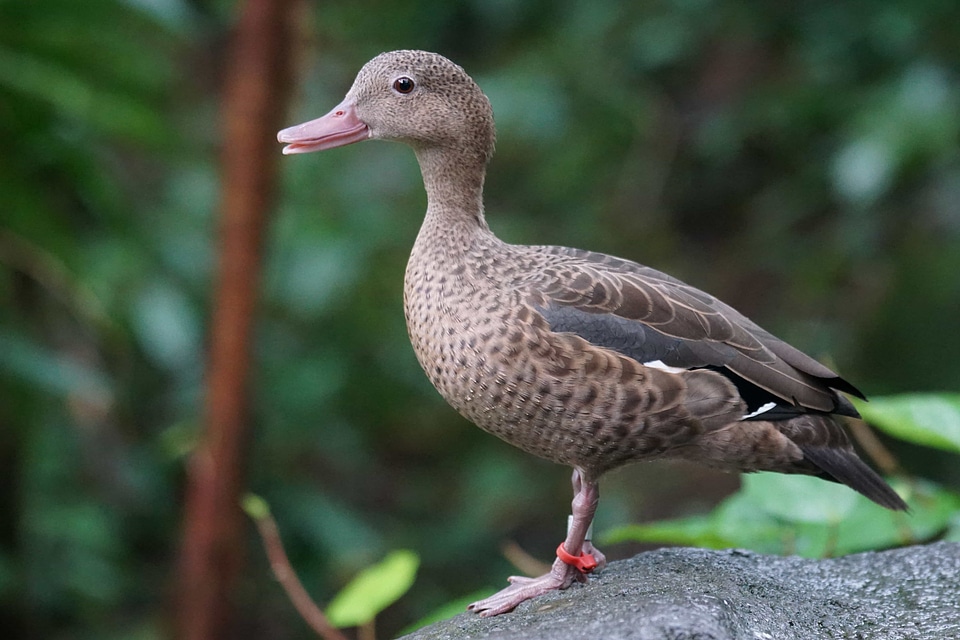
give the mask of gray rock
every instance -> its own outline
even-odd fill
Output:
[[[763,555],[743,550],[713,551],[687,548],[667,549],[640,554],[631,559],[612,563],[589,582],[523,604],[510,614],[484,619],[468,612],[405,636],[406,640],[503,639],[568,639],[579,638],[650,640],[960,640],[960,543],[942,543],[821,560]]]

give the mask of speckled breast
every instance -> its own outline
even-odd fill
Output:
[[[576,336],[552,333],[538,313],[525,302],[522,290],[509,286],[510,275],[493,271],[496,261],[480,266],[452,261],[442,264],[417,258],[416,252],[408,265],[405,282],[405,310],[409,335],[419,362],[438,391],[459,412],[481,428],[530,453],[546,459],[600,473],[632,460],[662,453],[666,445],[649,430],[644,410],[665,398],[653,398],[642,389],[645,376],[658,375],[612,353],[584,348],[586,343]]]

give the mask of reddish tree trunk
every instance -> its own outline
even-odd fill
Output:
[[[211,322],[204,439],[189,462],[177,601],[178,638],[186,640],[215,640],[229,634],[233,597],[243,561],[244,524],[239,505],[244,476],[252,334],[264,232],[275,186],[279,147],[274,136],[280,127],[290,83],[295,0],[248,0],[243,7],[228,59],[222,110],[223,142],[219,270]]]

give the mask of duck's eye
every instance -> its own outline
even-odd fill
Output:
[[[411,78],[403,76],[394,81],[393,86],[394,90],[402,94],[409,94],[416,87],[414,82]]]

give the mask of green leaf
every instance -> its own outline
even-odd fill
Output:
[[[744,477],[744,487],[707,515],[616,528],[604,534],[601,539],[607,544],[627,541],[690,545],[712,548],[742,547],[764,553],[793,554],[814,558],[896,546],[928,540],[946,531],[948,536],[958,536],[960,495],[930,482],[915,481],[898,488],[910,506],[909,514],[886,510],[846,487],[811,478],[763,474]]]
[[[157,280],[144,287],[132,305],[133,327],[145,351],[156,364],[175,370],[197,365],[203,339],[197,312],[186,293],[171,282]]]
[[[745,474],[743,481],[742,490],[746,498],[756,504],[759,509],[775,518],[788,522],[809,523],[834,523],[840,520],[854,508],[858,495],[843,485],[825,482],[815,477],[771,473]]]
[[[943,394],[907,394],[874,398],[869,402],[855,401],[856,406],[866,421],[892,436],[918,444],[960,453],[960,393]]]
[[[7,49],[0,49],[0,85],[20,96],[32,99],[54,107],[64,116],[92,126],[109,134],[136,140],[160,142],[162,138],[158,132],[169,131],[155,111],[144,101],[130,94],[98,86],[72,69],[42,57]]]
[[[943,538],[945,541],[960,542],[960,513],[956,513],[951,520],[950,526]]]
[[[903,488],[897,487],[899,493],[903,495],[910,508],[909,513],[895,512],[884,509],[858,495],[856,508],[836,526],[830,543],[832,555],[839,555],[873,549],[879,549],[915,543],[933,538],[949,528],[951,520],[960,510],[960,495],[933,483],[922,481],[913,481]]]
[[[56,396],[78,396],[91,402],[108,403],[112,395],[112,383],[102,372],[74,359],[62,355],[47,347],[20,335],[0,330],[0,372],[8,372],[43,391]]]
[[[618,527],[605,532],[602,538],[603,544],[613,544],[625,542],[666,543],[712,548],[724,548],[734,544],[718,533],[716,517],[695,515],[687,517],[644,524],[635,524]]]
[[[783,553],[788,542],[789,534],[785,532],[783,523],[762,509],[741,489],[718,506],[712,513],[716,534],[730,541],[730,546],[750,549],[766,553]]]
[[[325,613],[332,624],[338,627],[347,627],[363,625],[373,620],[375,616],[406,593],[413,584],[419,564],[419,557],[414,552],[407,550],[398,550],[392,552],[379,563],[366,569],[359,574],[334,597]]]
[[[270,512],[269,504],[261,497],[252,493],[248,493],[243,497],[241,505],[246,514],[255,521],[261,520],[269,516]]]

